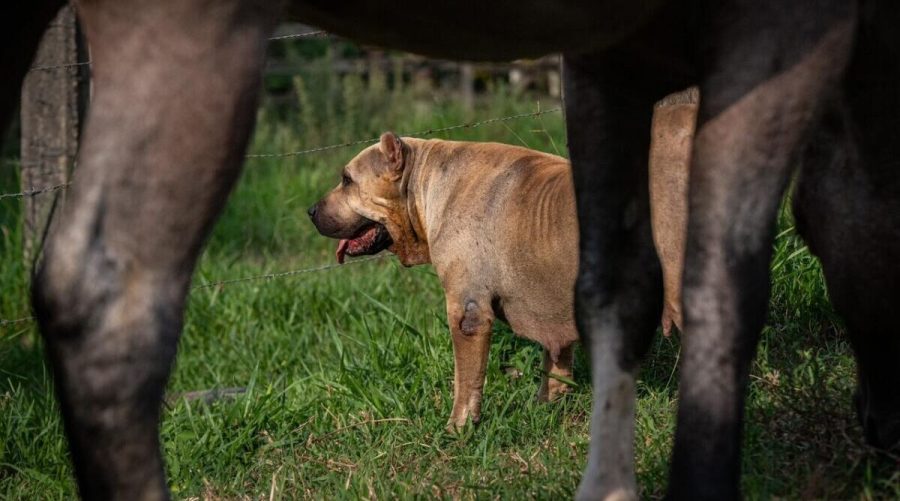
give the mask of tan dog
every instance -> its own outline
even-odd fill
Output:
[[[379,144],[365,149],[344,168],[342,182],[309,210],[313,221],[322,235],[341,239],[337,252],[337,260],[389,249],[407,266],[432,262],[445,290],[448,321],[452,335],[455,359],[454,404],[449,424],[457,427],[479,419],[492,324],[496,317],[506,321],[517,335],[539,342],[544,348],[544,377],[537,398],[549,401],[568,389],[566,384],[552,377],[572,378],[572,347],[577,338],[573,309],[573,297],[578,258],[577,225],[571,174],[567,159],[506,144],[461,142],[404,138],[385,132]]]
[[[454,402],[449,424],[462,427],[468,418],[478,422],[492,325],[495,318],[507,321],[517,335],[536,341],[544,347],[544,374],[537,398],[550,401],[569,389],[562,380],[572,377],[573,344],[577,339],[573,308],[573,295],[578,263],[578,233],[573,189],[569,162],[564,158],[511,145],[402,138],[386,132],[379,143],[364,150],[344,167],[341,183],[308,211],[313,222],[322,235],[341,239],[337,249],[337,259],[391,250],[405,266],[432,263],[444,287],[455,358]],[[658,178],[651,186],[654,190],[654,223],[658,245],[670,246],[662,255],[666,290],[666,306],[663,324],[667,334],[673,322],[680,327],[679,290],[685,228],[687,170],[696,105],[682,102],[656,115],[663,119],[655,122],[650,174]]]

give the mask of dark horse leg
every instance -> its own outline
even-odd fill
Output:
[[[33,286],[33,302],[53,370],[81,496],[90,499],[163,499],[168,497],[158,435],[161,400],[179,339],[185,298],[200,249],[239,172],[254,117],[266,38],[277,16],[276,3],[261,0],[181,1],[83,0],[77,8],[92,50],[94,91],[71,196],[46,246],[45,257]]]
[[[836,93],[850,52],[855,26],[855,9],[847,1],[831,0],[816,3],[748,0],[705,5],[700,26],[701,100],[690,178],[689,217],[683,289],[685,328],[677,427],[670,478],[669,497],[681,499],[735,499],[739,497],[740,447],[745,393],[750,365],[765,317],[769,288],[769,269],[776,212],[795,160],[826,98]]]
[[[634,477],[633,454],[635,398],[635,378],[638,364],[645,354],[657,326],[662,303],[662,276],[651,235],[647,165],[653,104],[664,92],[640,85],[642,75],[629,64],[627,57],[610,53],[596,56],[565,56],[564,63],[568,144],[572,163],[579,222],[580,259],[576,290],[576,318],[581,339],[589,352],[592,373],[593,405],[588,463],[577,494],[577,499],[634,498],[637,494]]]
[[[877,1],[865,3],[853,56],[844,85],[844,94],[829,110],[806,151],[795,201],[795,211],[798,228],[822,263],[832,302],[845,321],[857,362],[858,381],[855,403],[867,440],[875,446],[888,449],[900,447],[900,329],[895,311],[900,301],[900,178],[900,39],[896,32],[900,12],[891,1]]]

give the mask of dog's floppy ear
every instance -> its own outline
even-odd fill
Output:
[[[403,153],[403,145],[399,137],[392,132],[384,132],[380,138],[380,149],[381,151],[388,161],[393,171],[398,172],[402,171],[404,162]]]

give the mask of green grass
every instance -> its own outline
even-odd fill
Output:
[[[439,283],[430,267],[402,268],[393,257],[270,281],[252,281],[192,292],[177,363],[168,391],[172,394],[214,388],[247,387],[245,394],[208,405],[177,400],[165,409],[161,432],[172,492],[176,498],[275,498],[445,497],[513,499],[571,497],[583,467],[588,440],[590,394],[584,353],[578,353],[575,392],[556,404],[535,404],[541,352],[535,344],[513,337],[506,326],[497,326],[488,367],[482,423],[457,436],[443,432],[452,401],[453,360]],[[900,494],[897,459],[881,459],[861,444],[861,432],[850,410],[854,366],[842,327],[828,305],[819,267],[796,236],[788,213],[783,214],[776,250],[770,315],[752,372],[744,447],[743,484],[747,498],[897,498]],[[317,235],[304,210],[337,181],[339,169],[360,147],[309,155],[248,161],[243,178],[213,234],[194,283],[318,266],[333,262],[334,242]],[[76,494],[50,382],[33,324],[0,328],[0,497],[18,499],[68,499]],[[301,93],[296,100],[307,105],[298,113],[262,112],[251,152],[289,151],[376,135],[383,130],[414,131],[538,109],[535,101],[499,90],[472,115],[440,97],[413,95],[413,91],[378,91],[375,82],[344,82],[343,93],[322,104]],[[657,337],[640,375],[636,443],[639,481],[644,497],[656,498],[664,492],[674,421],[679,340]],[[0,200],[1,318],[27,316],[27,270],[18,251],[18,201]],[[455,131],[438,137],[509,142],[553,152],[565,146],[561,115],[549,114],[538,120],[526,119]],[[14,173],[4,166],[2,192],[14,190]]]

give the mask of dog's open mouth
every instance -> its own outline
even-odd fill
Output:
[[[376,254],[392,245],[393,241],[387,229],[380,223],[373,222],[366,226],[354,237],[350,239],[341,239],[336,250],[336,256],[338,263],[343,264],[346,256],[354,257],[356,256]]]

